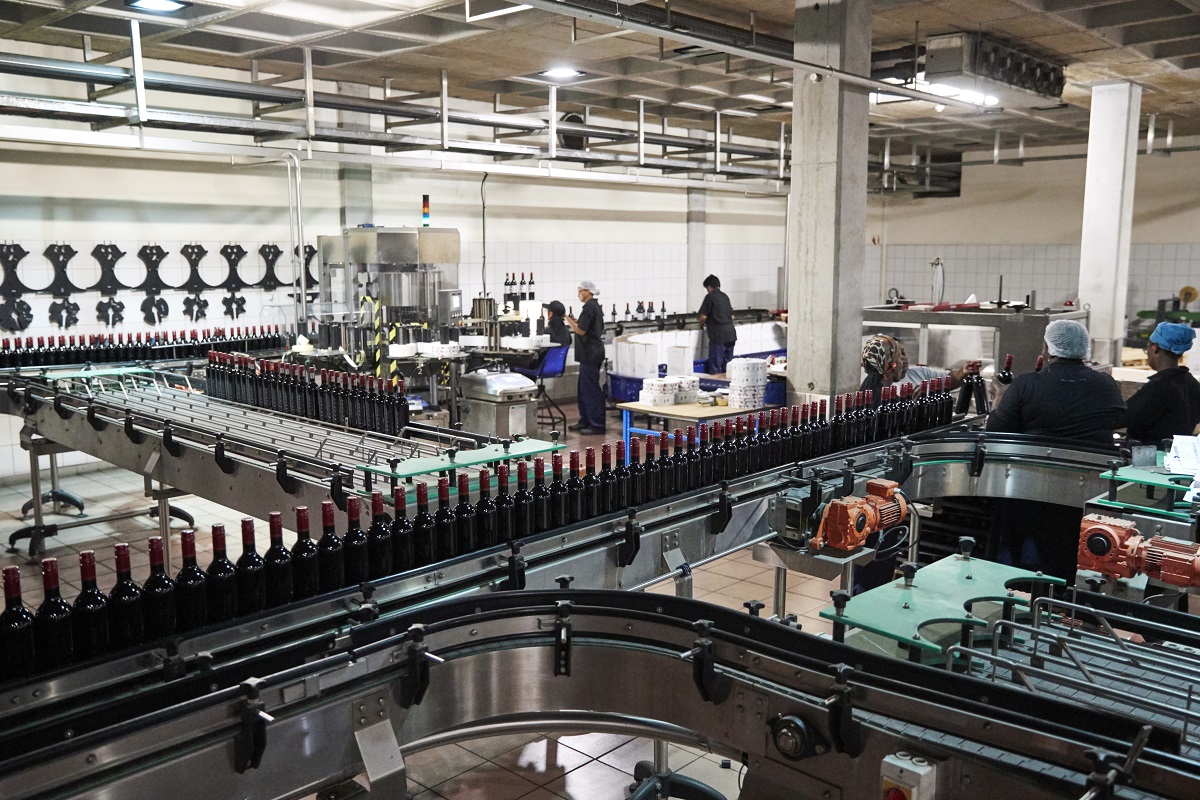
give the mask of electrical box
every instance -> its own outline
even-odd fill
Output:
[[[930,760],[904,752],[899,752],[885,757],[881,763],[881,789],[879,797],[883,800],[934,800],[939,797],[937,790],[937,765]]]

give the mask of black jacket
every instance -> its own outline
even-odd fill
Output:
[[[572,342],[572,335],[561,316],[552,314],[549,318],[546,328],[546,331],[554,345],[558,346],[565,345],[570,345]]]
[[[592,297],[583,307],[576,323],[583,332],[582,336],[577,334],[575,338],[575,361],[582,363],[600,364],[605,360],[605,350],[603,340],[604,325],[602,308],[596,299]]]
[[[1200,385],[1187,368],[1182,366],[1157,372],[1127,402],[1127,409],[1121,416],[1117,426],[1126,428],[1129,440],[1141,443],[1158,445],[1163,439],[1177,435],[1193,435],[1196,426],[1200,421]]]
[[[1078,360],[1062,360],[1053,362],[1040,372],[1024,373],[1015,379],[988,418],[987,431],[1035,434],[1111,445],[1113,432],[1125,407],[1118,385],[1109,375],[1091,369]]]

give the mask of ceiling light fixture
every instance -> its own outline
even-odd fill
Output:
[[[165,14],[175,13],[191,6],[193,4],[184,0],[125,0],[126,7],[146,12]]]
[[[539,73],[540,76],[554,80],[565,80],[584,76],[586,73],[570,67],[556,67]]]

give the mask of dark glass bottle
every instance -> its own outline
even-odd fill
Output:
[[[557,452],[552,455],[552,481],[549,487],[551,529],[562,527],[568,523],[567,499],[567,490],[563,475],[563,462],[561,452]]]
[[[771,457],[771,445],[769,427],[769,412],[760,412],[757,416],[756,426],[754,434],[748,467],[748,472],[752,473],[769,466]]]
[[[176,615],[177,631],[184,632],[203,627],[207,622],[207,581],[204,571],[197,565],[195,531],[189,529],[181,532],[181,553],[183,564],[175,579]]]
[[[428,485],[422,482],[417,484],[416,490],[417,500],[417,513],[413,521],[414,566],[421,567],[434,563],[436,553],[435,540],[436,533],[435,526],[435,520],[429,509]]]
[[[109,595],[109,620],[110,644],[113,650],[118,650],[139,644],[144,640],[143,590],[132,580],[131,573],[130,553],[128,544],[120,543],[114,546],[117,581]],[[214,551],[216,546],[214,536]]]
[[[783,462],[783,441],[779,432],[780,414],[778,409],[772,409],[767,416],[767,424],[766,429],[762,436],[763,443],[762,448],[765,458],[761,463],[766,466],[773,467]]]
[[[35,643],[33,625],[34,615],[22,603],[20,568],[15,565],[3,568],[3,585],[5,597],[5,609],[0,615],[0,684],[32,675],[35,670]]]
[[[515,500],[509,491],[510,481],[510,466],[506,463],[497,465],[496,529],[496,537],[497,543],[509,543],[515,538],[516,525],[515,514]]]
[[[647,435],[645,440],[646,446],[646,454],[644,463],[645,481],[645,502],[651,502],[656,501],[662,497],[662,474],[660,461],[655,456],[656,438],[652,435]]]
[[[1011,369],[1013,358],[1013,354],[1007,354],[1006,357],[1004,367],[1001,371],[997,372],[995,378],[996,382],[1002,385],[1008,385],[1012,383],[1014,376]]]
[[[212,531],[213,556],[206,573],[206,579],[208,591],[208,622],[223,622],[233,619],[237,614],[237,568],[226,556],[226,536],[224,524],[213,524]],[[115,627],[114,629],[114,647],[115,645]]]
[[[517,462],[517,493],[512,496],[512,514],[516,527],[514,535],[515,539],[521,539],[554,527],[554,518],[550,490],[546,486],[546,460],[539,456],[533,459],[534,483],[533,493],[529,491],[529,462],[523,461]],[[562,471],[563,457],[556,454],[560,471]]]
[[[688,426],[686,432],[686,452],[684,456],[684,476],[682,481],[687,490],[693,490],[701,487],[701,462],[697,439],[697,431],[695,426]]]
[[[674,468],[675,493],[683,493],[692,488],[690,482],[690,469],[689,460],[684,450],[686,441],[684,431],[677,427],[673,432],[673,454],[670,460]]]
[[[586,447],[584,459],[585,467],[585,473],[582,479],[583,483],[583,519],[595,518],[602,513],[601,488],[599,477],[596,473],[596,455],[594,447]]]
[[[309,510],[307,506],[297,506],[296,511],[296,541],[291,551],[293,596],[296,601],[314,596],[320,592],[320,557],[318,545],[311,539]]]
[[[268,519],[270,545],[263,557],[265,564],[266,607],[275,607],[289,603],[293,600],[294,592],[293,566],[292,555],[284,544],[281,512],[270,512]]]
[[[71,607],[60,595],[57,558],[44,558],[41,564],[43,583],[43,601],[36,613],[33,623],[36,663],[38,671],[54,670],[68,665],[74,659],[72,628]]]
[[[580,472],[580,455],[578,450],[571,450],[569,456],[569,467],[567,472],[566,487],[567,524],[577,523],[585,519],[584,490],[584,484]]]
[[[349,496],[346,501],[346,510],[348,518],[347,529],[342,538],[344,573],[344,586],[356,587],[369,579],[369,541],[367,533],[361,528],[361,508],[360,499],[356,496]]]
[[[873,390],[866,390],[864,394],[864,401],[862,409],[863,421],[863,441],[868,444],[873,443],[879,439],[877,428],[877,411],[874,402]]]
[[[726,446],[730,451],[732,466],[731,477],[740,477],[748,473],[750,464],[750,433],[749,429],[752,424],[752,416],[744,417],[738,416],[735,421],[735,438]],[[727,461],[727,471],[730,465]]]
[[[368,578],[372,580],[382,578],[392,573],[394,557],[391,525],[384,512],[384,499],[381,491],[373,491],[371,495],[371,510],[372,520],[368,534]]]
[[[892,392],[894,387],[885,386],[881,388],[881,402],[877,410],[876,427],[878,440],[886,440],[894,437],[894,408],[892,402]]]
[[[456,549],[457,535],[457,519],[450,501],[449,484],[449,477],[441,477],[438,482],[438,508],[434,514],[435,526],[435,560],[439,562],[454,557]]]
[[[641,440],[633,436],[630,440],[629,487],[627,506],[632,507],[637,507],[647,502],[647,479],[646,468],[641,459]]]
[[[345,583],[344,545],[336,531],[335,508],[333,501],[322,501],[322,535],[317,543],[318,553],[319,590],[323,593],[337,590],[343,587]]]
[[[471,500],[469,482],[469,476],[464,472],[460,472],[457,477],[457,496],[458,502],[455,508],[456,524],[456,555],[463,555],[471,553],[478,549],[477,534],[477,523],[475,507]]]
[[[143,607],[146,641],[152,641],[171,636],[176,632],[177,602],[175,594],[175,582],[166,572],[164,558],[164,547],[161,537],[151,537],[148,542],[150,565],[150,574],[143,586]]]
[[[627,507],[624,503],[618,504],[617,493],[617,476],[612,467],[612,447],[608,443],[601,446],[601,467],[597,476],[600,486],[600,514],[607,514]],[[618,460],[623,468],[623,458],[619,457]]]
[[[254,522],[252,518],[242,518],[241,526],[242,553],[237,562],[237,606],[239,615],[253,614],[263,610],[266,606],[266,588],[265,561],[256,549]]]
[[[1044,356],[1040,354],[1037,358],[1035,366],[1035,373],[1039,372],[1043,369],[1044,363]]]
[[[659,433],[659,441],[660,453],[658,459],[661,487],[658,496],[663,499],[671,497],[679,491],[677,481],[677,469],[670,452],[670,434],[665,431]]]
[[[709,427],[707,423],[702,423],[698,426],[699,442],[697,452],[699,463],[699,474],[697,488],[704,488],[712,485],[714,481],[713,453],[709,438]]]
[[[832,442],[832,430],[828,414],[828,407],[827,400],[823,399],[818,402],[814,423],[816,427],[815,432],[818,437],[818,444],[819,452],[813,454],[822,456],[831,452]],[[812,417],[812,411],[810,407],[810,417]]]
[[[779,411],[779,424],[776,432],[779,440],[778,455],[778,463],[783,464],[795,462],[792,451],[792,436],[793,430],[791,422],[791,409],[784,405]]]
[[[836,452],[845,448],[844,429],[845,418],[843,408],[843,395],[837,395],[834,399],[834,410],[833,415],[829,422],[831,431],[831,448],[830,452]]]
[[[793,409],[793,420],[796,425],[795,429],[793,449],[795,461],[805,461],[809,459],[813,440],[813,429],[809,414],[809,404],[805,403]]]
[[[712,426],[713,441],[711,446],[712,466],[712,479],[714,483],[718,483],[726,479],[726,449],[724,441],[724,428],[730,424],[728,421],[715,420]]]
[[[394,514],[390,529],[392,542],[392,571],[398,573],[413,569],[415,565],[414,543],[412,522],[407,517],[407,505],[406,490],[401,484],[393,488],[393,510]]]
[[[497,507],[491,496],[491,477],[488,469],[482,468],[479,472],[479,486],[480,496],[475,508],[476,518],[477,544],[478,548],[489,548],[498,544],[497,531]]]
[[[85,660],[106,653],[109,647],[108,616],[108,603],[107,596],[97,588],[95,555],[93,551],[87,550],[80,553],[80,572],[82,587],[72,606],[73,641],[75,660]],[[5,652],[0,647],[0,653]]]

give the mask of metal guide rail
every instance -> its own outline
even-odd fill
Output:
[[[6,726],[0,756],[0,796],[13,800],[74,796],[99,791],[111,797],[171,797],[185,784],[193,798],[284,798],[318,791],[365,771],[374,797],[400,797],[406,789],[404,756],[440,745],[486,735],[538,731],[610,731],[704,747],[737,760],[745,767],[741,800],[879,797],[882,765],[900,751],[924,758],[935,778],[929,798],[1195,797],[1200,790],[1200,763],[1180,755],[1181,737],[1172,730],[1055,697],[1034,697],[1017,687],[865,653],[780,623],[682,599],[635,593],[571,590],[509,593],[455,600],[347,628],[334,636],[252,656],[200,675],[192,697],[172,697],[170,684],[149,694],[115,697],[101,708],[84,702],[19,726]]]
[[[410,423],[399,437],[349,431],[325,424],[218,400],[173,385],[187,385],[186,377],[152,374],[58,382],[51,386],[40,380],[9,378],[0,397],[0,412],[24,416],[28,426],[46,439],[89,454],[178,489],[262,518],[270,511],[305,504],[313,506],[330,497],[344,510],[347,492],[368,493],[377,481],[393,486],[412,475],[403,462],[416,460],[425,470],[450,470],[476,463],[485,454],[489,461],[561,449],[557,443],[532,440],[499,443],[493,438]],[[472,453],[461,466],[454,461],[457,453]]]

